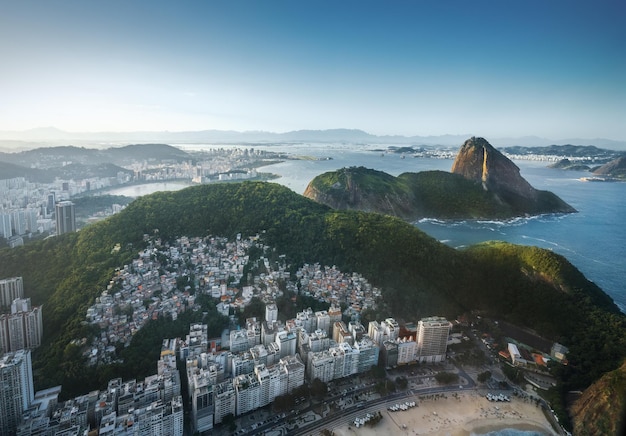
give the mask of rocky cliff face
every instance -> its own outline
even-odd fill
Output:
[[[571,415],[573,416],[574,434],[579,435],[614,435],[625,434],[626,428],[626,362],[620,368],[606,374],[584,391],[582,395],[573,405],[571,409]]]
[[[483,138],[472,137],[463,144],[453,164],[451,171],[477,183],[481,183],[484,190],[492,193],[497,200],[512,207],[516,214],[566,213],[575,212],[575,209],[550,192],[536,190],[521,176],[519,168],[510,160]]]
[[[621,156],[617,158],[598,168],[593,172],[594,174],[619,178],[626,178],[626,156]]]
[[[537,200],[537,192],[520,174],[519,168],[510,160],[492,146],[483,138],[472,137],[463,144],[453,164],[451,172],[461,175],[468,179],[482,183],[484,189],[499,194],[512,194],[533,200]]]

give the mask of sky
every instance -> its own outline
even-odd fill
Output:
[[[502,1],[465,0],[359,1],[290,0],[220,1],[192,0],[170,1],[0,0],[0,130],[20,130],[51,126],[72,132],[117,131],[257,130],[279,132],[303,129],[356,128],[376,135],[428,135],[461,134],[508,137],[535,135],[550,138],[606,138],[626,141],[626,3],[622,0],[577,1],[546,0]]]

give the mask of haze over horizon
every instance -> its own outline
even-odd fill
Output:
[[[286,132],[303,129],[357,128],[375,135],[475,135],[492,137],[603,138],[626,141],[626,28],[622,24],[626,6],[615,0],[594,4],[584,1],[522,2],[451,1],[393,2],[350,1],[340,2],[201,2],[126,1],[90,2],[63,0],[54,2],[28,1],[4,3],[0,21],[0,55],[4,61],[0,76],[0,131],[17,131],[50,126],[72,132],[194,131],[217,130]]]

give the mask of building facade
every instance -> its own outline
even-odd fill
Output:
[[[74,232],[76,231],[75,206],[73,202],[69,201],[61,201],[56,204],[56,234],[60,235],[65,233]]]
[[[440,362],[446,359],[447,341],[451,327],[451,323],[442,317],[430,317],[420,320],[418,324],[417,353],[417,359],[421,362]]]
[[[0,280],[0,310],[5,310],[8,312],[12,303],[15,299],[19,299],[23,298],[24,294],[23,287],[23,281],[22,277],[13,277],[9,278]]]
[[[31,355],[29,350],[21,350],[13,353],[4,354],[0,359],[0,431],[4,434],[15,434],[17,427],[21,420],[23,412],[28,409],[34,399],[34,388],[32,370]]]

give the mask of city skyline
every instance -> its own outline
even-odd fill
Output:
[[[304,129],[354,128],[378,135],[429,135],[462,134],[507,137],[535,135],[558,139],[575,137],[626,140],[626,55],[623,49],[626,30],[621,24],[625,6],[613,0],[598,5],[580,1],[506,3],[476,2],[270,2],[121,2],[29,1],[5,4],[0,19],[0,52],[5,66],[0,74],[0,130],[15,131],[51,126],[67,131],[162,131],[219,130],[283,132]]]

